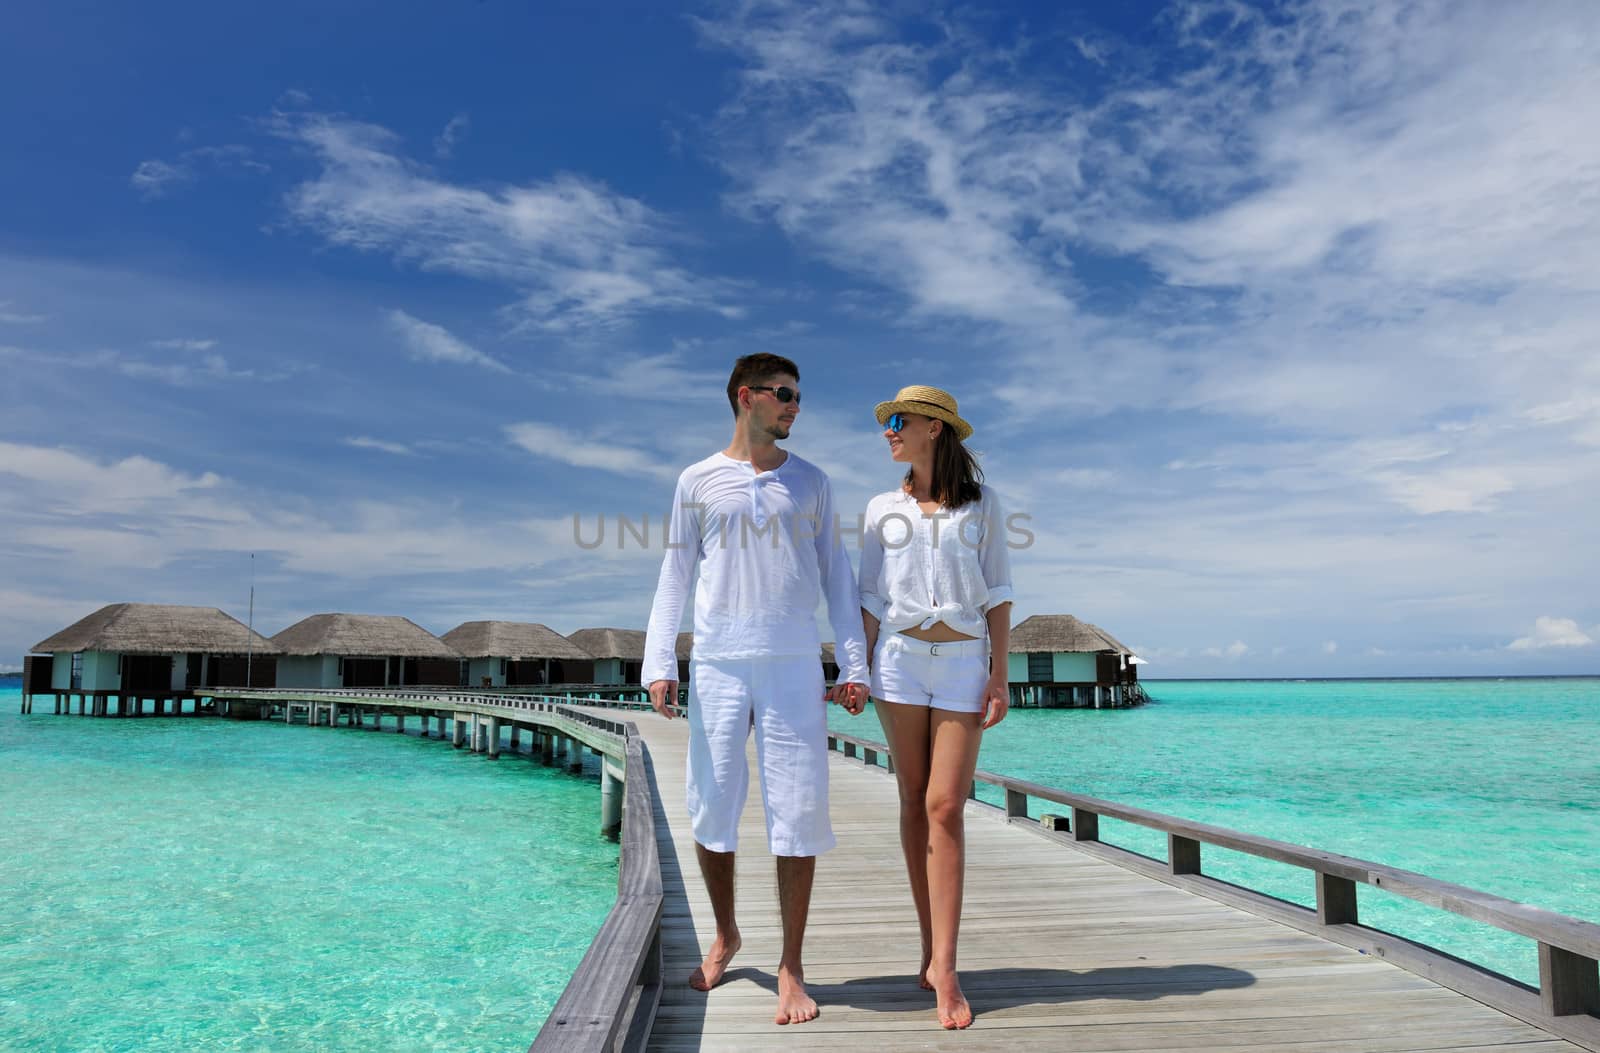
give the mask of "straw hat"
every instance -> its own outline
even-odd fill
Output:
[[[896,413],[916,414],[942,420],[954,428],[958,439],[965,441],[973,432],[972,426],[958,415],[958,404],[956,399],[946,391],[932,387],[920,385],[912,385],[901,389],[894,400],[877,404],[875,413],[879,425],[885,424],[890,416]]]

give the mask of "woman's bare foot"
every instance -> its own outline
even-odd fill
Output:
[[[940,1024],[945,1030],[964,1029],[973,1023],[973,1014],[961,988],[957,973],[953,970],[935,970],[930,967],[926,975],[932,983],[937,996],[937,1013]]]
[[[928,971],[931,961],[931,950],[924,946],[921,963],[918,973],[919,987],[924,990],[933,991],[934,987],[928,976]]]
[[[742,945],[741,937],[736,931],[730,941],[725,941],[720,934],[715,938],[706,957],[700,966],[693,971],[688,984],[694,989],[700,991],[708,991],[721,982],[729,964]]]
[[[805,1023],[819,1016],[818,1006],[806,991],[802,974],[780,965],[778,973],[778,1008],[773,1021],[778,1025]]]

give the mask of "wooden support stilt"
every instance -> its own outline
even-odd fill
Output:
[[[601,762],[601,832],[608,837],[615,837],[620,832],[622,817],[623,781],[614,774],[614,770],[609,762]]]

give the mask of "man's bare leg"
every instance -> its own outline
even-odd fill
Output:
[[[708,991],[722,981],[729,963],[741,947],[741,939],[735,920],[735,852],[715,852],[696,842],[696,850],[700,868],[711,901],[716,927],[716,935],[704,961],[690,976],[689,985],[696,990]]]
[[[815,856],[778,856],[777,861],[778,893],[783,932],[783,948],[778,971],[778,1007],[774,1019],[777,1024],[805,1023],[818,1016],[818,1006],[805,990],[802,960],[802,948],[813,884],[815,868]]]

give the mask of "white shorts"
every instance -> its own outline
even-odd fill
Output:
[[[891,702],[968,713],[982,712],[984,688],[990,675],[988,639],[931,644],[893,631],[880,637],[873,661],[871,691],[874,697]]]
[[[828,800],[827,716],[822,665],[813,655],[754,659],[693,659],[690,674],[690,737],[687,783],[688,808],[694,840],[714,852],[734,852],[749,781],[746,747],[753,720],[769,847],[775,856],[817,856],[835,846]]]

